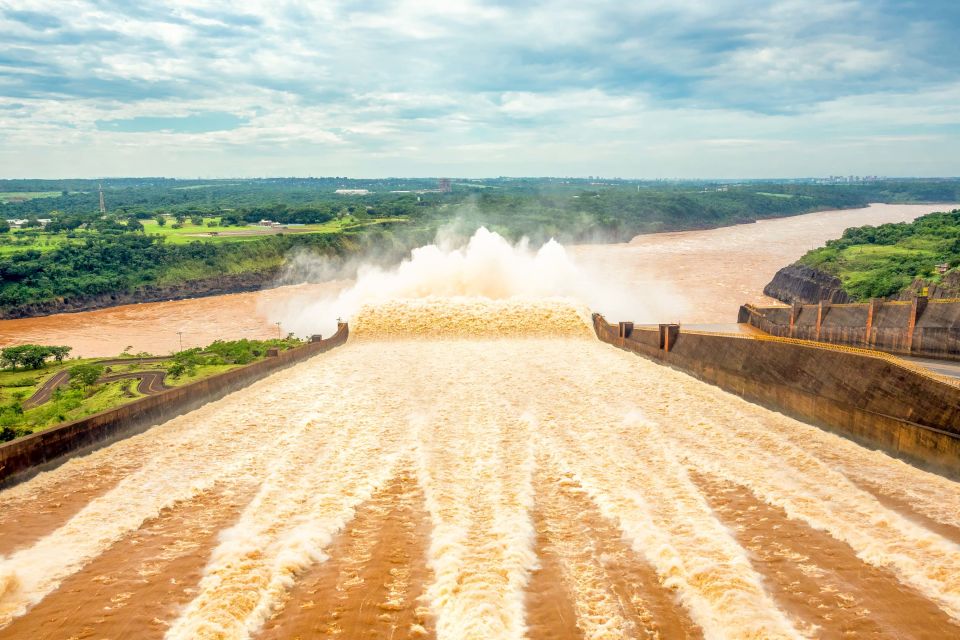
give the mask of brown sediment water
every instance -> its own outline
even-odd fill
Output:
[[[330,560],[316,565],[302,574],[257,638],[263,640],[333,636],[372,638],[421,638],[425,640],[435,637],[431,615],[423,594],[432,577],[427,562],[430,527],[415,473],[403,468],[386,487],[359,508],[353,520],[333,541],[325,552]]]
[[[620,279],[628,291],[640,298],[648,297],[652,291],[664,296],[675,295],[687,301],[685,305],[663,305],[660,317],[641,319],[645,322],[671,322],[716,324],[736,322],[738,307],[744,303],[781,304],[763,295],[763,289],[779,269],[797,260],[807,251],[824,245],[827,240],[837,238],[849,227],[911,221],[919,216],[936,211],[950,211],[960,204],[873,204],[867,208],[825,211],[709,230],[661,233],[637,236],[628,243],[573,246],[569,250],[577,260],[610,278]],[[638,318],[612,318],[616,320],[642,320]],[[656,300],[650,302],[656,309]]]
[[[609,318],[645,322],[679,321],[690,324],[734,323],[739,305],[746,302],[773,303],[761,293],[776,271],[829,239],[838,237],[846,227],[908,221],[927,213],[955,208],[960,205],[874,205],[868,208],[828,211],[715,229],[642,235],[627,243],[570,246],[568,252],[595,275],[620,283],[625,294],[647,302],[656,313],[649,317]],[[165,354],[178,350],[182,331],[183,347],[203,346],[217,339],[266,338],[278,335],[275,321],[283,319],[283,309],[295,309],[345,288],[350,282],[342,281],[286,286],[260,291],[175,301],[120,306],[101,310],[13,320],[0,320],[0,345],[29,343],[72,345],[74,357],[114,356],[130,345],[132,351]],[[659,303],[652,298],[667,297],[672,301]]]
[[[557,558],[555,585],[531,585],[529,597],[537,597],[539,589],[565,587],[572,595],[572,620],[585,638],[660,638],[667,639],[702,638],[703,634],[681,607],[675,593],[661,584],[654,568],[625,542],[614,524],[601,516],[573,474],[556,472],[546,460],[540,460],[536,477],[537,507],[536,529],[545,538],[544,551]],[[564,637],[557,630],[546,627],[540,637]]]
[[[163,638],[169,622],[179,608],[191,600],[211,549],[215,547],[221,530],[230,525],[255,488],[249,485],[225,491],[216,486],[206,493],[163,510],[137,530],[114,543],[91,565],[83,568],[67,578],[31,611],[31,615],[20,617],[0,632],[0,640],[12,640],[22,638],[77,638],[120,639],[134,637],[142,640]]]
[[[0,346],[29,343],[67,345],[73,347],[71,357],[104,357],[117,355],[129,347],[131,353],[145,352],[157,355],[173,353],[183,348],[205,346],[218,339],[267,339],[277,337],[278,328],[267,312],[276,305],[295,304],[298,299],[312,299],[341,289],[346,283],[340,280],[325,283],[293,285],[251,292],[118,306],[98,310],[0,321]]]
[[[941,638],[960,637],[960,625],[913,589],[903,584],[888,570],[868,565],[858,558],[850,547],[826,534],[788,517],[783,511],[757,499],[746,489],[707,475],[694,474],[694,478],[722,522],[732,529],[740,542],[749,552],[777,601],[817,637],[827,640],[854,636],[858,638]]]
[[[0,561],[0,628],[9,636],[19,629],[92,629],[93,637],[242,638],[317,637],[435,637],[440,640],[574,638],[653,638],[952,637],[960,616],[960,546],[950,534],[960,486],[754,404],[594,339],[578,308],[560,300],[484,301],[432,298],[365,309],[354,321],[347,345],[279,372],[236,393],[0,493],[0,505],[93,479],[114,452],[123,472],[53,525],[18,505],[16,523],[5,521],[0,538],[15,525],[46,532],[19,541]],[[129,567],[152,554],[153,537],[191,550],[128,588]],[[116,576],[89,594],[76,587],[93,576]],[[244,496],[229,507],[204,502],[220,492]],[[924,517],[906,517],[903,502]]]

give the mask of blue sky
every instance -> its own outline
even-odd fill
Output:
[[[411,175],[597,175],[627,177],[773,177],[839,174],[960,175],[960,2],[863,0],[708,1],[703,0],[488,2],[456,0],[437,2],[337,1],[164,2],[112,0],[0,0],[0,177],[144,175],[231,177],[282,175],[406,176]]]

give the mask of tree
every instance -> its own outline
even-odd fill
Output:
[[[155,218],[156,221],[159,226],[165,226],[166,222],[166,218],[163,214],[158,214]]]
[[[14,347],[9,347],[0,350],[0,365],[4,368],[16,369],[19,363],[19,351]]]
[[[130,216],[132,217],[127,218],[126,226],[128,231],[136,232],[139,231],[144,231],[144,228],[142,224],[135,216]]]
[[[78,364],[69,368],[71,384],[74,388],[86,388],[94,385],[103,373],[104,367],[99,365],[91,364]]]
[[[182,226],[185,222],[187,220],[187,216],[184,214],[180,213],[175,216],[175,217],[177,224],[181,225]]]
[[[15,369],[19,366],[31,369],[37,369],[42,368],[46,359],[52,355],[49,347],[39,345],[28,344],[5,348],[0,351],[0,362],[5,367],[9,367]]]
[[[7,219],[0,218],[0,233],[7,233],[9,232],[11,228],[9,224],[6,220]]]
[[[55,359],[57,363],[62,363],[65,358],[66,358],[72,349],[72,347],[68,346],[52,346],[48,348],[51,356]]]
[[[190,219],[192,224],[195,226],[202,226],[203,224],[203,217],[200,215],[193,215]]]

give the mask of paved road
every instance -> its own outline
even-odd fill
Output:
[[[108,375],[102,377],[97,381],[101,383],[111,382],[123,379],[140,379],[137,389],[141,394],[148,395],[156,394],[171,388],[165,384],[166,371],[142,371]]]
[[[138,391],[145,395],[151,395],[159,393],[170,388],[165,383],[166,371],[155,371],[132,372],[102,376],[97,382],[109,382],[122,379],[139,378]],[[68,370],[62,370],[46,381],[31,397],[24,401],[23,406],[24,410],[34,408],[49,401],[55,390],[69,383],[70,375]],[[167,357],[151,357],[136,359],[127,358],[96,361],[100,365],[123,364],[140,364],[158,362],[171,359]]]
[[[48,401],[55,390],[69,381],[70,375],[67,370],[61,370],[45,382],[31,397],[24,401],[22,405],[24,409],[31,409]]]
[[[903,359],[923,366],[938,374],[955,378],[960,378],[960,362],[954,361],[923,358],[904,357]]]

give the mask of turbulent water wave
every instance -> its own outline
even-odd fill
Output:
[[[249,388],[0,493],[0,504],[17,518],[0,518],[0,536],[31,525],[29,503],[66,486],[93,482],[108,465],[116,481],[98,489],[56,526],[37,526],[35,540],[23,535],[0,562],[0,638],[35,637],[37,627],[56,637],[97,635],[99,621],[111,617],[134,638],[259,638],[282,613],[296,611],[298,626],[335,636],[464,639],[693,637],[761,639],[868,634],[850,615],[836,629],[821,611],[785,603],[770,586],[780,574],[757,559],[711,507],[717,485],[733,486],[772,508],[756,527],[772,540],[782,528],[828,536],[851,550],[849,561],[874,570],[871,586],[846,583],[844,597],[892,609],[898,604],[872,589],[880,580],[888,594],[905,593],[928,604],[922,631],[931,637],[960,637],[960,532],[949,506],[960,504],[960,486],[742,400],[677,372],[590,339],[584,311],[567,301],[424,297],[368,306],[356,316],[348,345],[266,378]],[[148,622],[126,607],[95,607],[95,590],[62,590],[65,580],[92,584],[125,570],[114,550],[192,499],[240,488],[248,501],[213,540],[197,548],[207,561],[201,577],[191,580],[172,565],[158,564],[146,580],[176,592],[181,605]],[[414,494],[431,531],[420,552],[400,554],[396,566],[372,527],[351,528],[356,512],[375,501],[379,518],[409,510]],[[312,597],[302,582],[343,548],[353,549],[335,584],[367,594],[381,608],[377,630],[358,627],[373,614],[353,615]],[[548,593],[577,619],[529,628],[529,603],[547,555],[557,576]],[[836,558],[810,549],[802,557],[783,556],[810,576],[827,575]],[[423,563],[418,591],[395,596],[416,562]],[[49,621],[33,621],[36,604],[76,614]],[[899,622],[884,632],[911,638],[919,631]],[[417,491],[384,491],[402,475]],[[902,511],[876,496],[900,500]]]
[[[536,337],[563,338],[589,338],[593,332],[588,326],[590,312],[563,299],[542,299],[530,300],[515,298],[500,300],[467,297],[447,298],[432,296],[424,298],[397,300],[382,304],[363,306],[355,317],[352,330],[357,339],[418,339],[457,338],[470,339]]]

